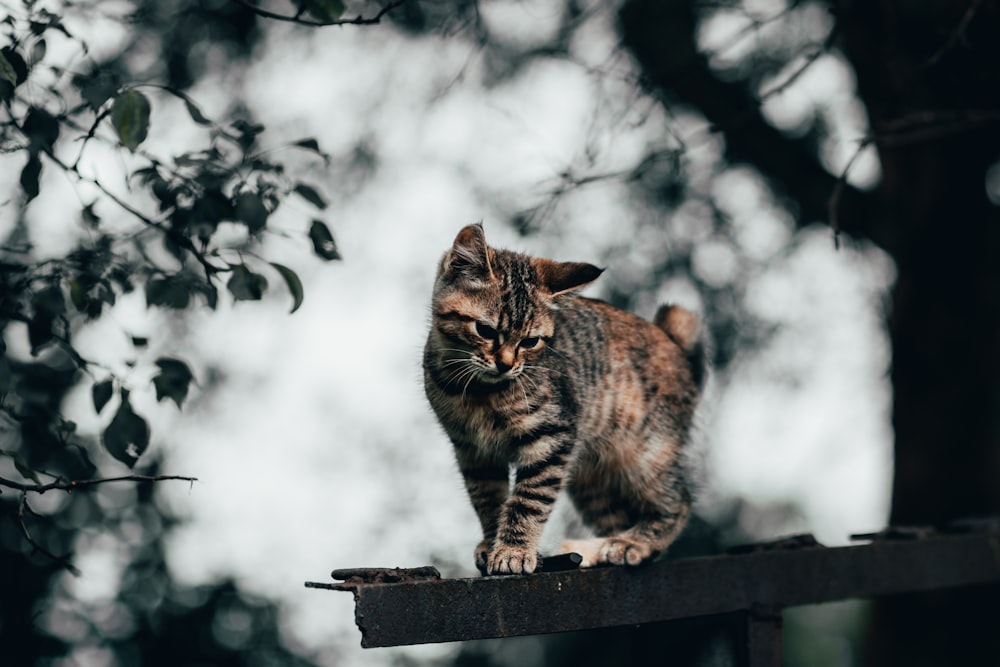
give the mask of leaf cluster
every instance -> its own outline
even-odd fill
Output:
[[[262,242],[268,234],[289,235],[274,227],[275,213],[290,199],[298,200],[293,208],[313,209],[298,236],[323,262],[340,258],[330,225],[321,218],[330,206],[320,187],[300,179],[277,156],[296,152],[327,165],[330,159],[313,137],[278,146],[264,146],[265,126],[246,118],[215,121],[185,91],[153,81],[126,81],[120,67],[90,59],[88,44],[65,27],[62,17],[30,0],[24,0],[0,18],[0,148],[9,162],[21,159],[16,181],[17,197],[6,205],[18,208],[18,225],[0,244],[0,423],[1,453],[23,478],[37,482],[46,474],[58,480],[90,475],[97,469],[91,461],[91,442],[60,414],[65,391],[89,375],[94,411],[105,419],[99,442],[107,454],[132,468],[151,444],[150,422],[135,410],[132,392],[151,392],[181,408],[189,398],[196,373],[180,358],[162,356],[132,372],[136,361],[125,362],[126,372],[114,372],[85,358],[73,345],[78,330],[105,316],[125,294],[143,293],[148,307],[177,311],[218,307],[221,289],[234,301],[261,301],[275,279],[290,291],[292,313],[304,303],[304,286],[294,268],[261,257]],[[76,187],[81,202],[76,206],[77,245],[63,255],[40,259],[29,233],[32,202],[47,195],[47,173],[60,173]],[[157,123],[157,110],[180,103],[204,144],[169,154],[152,153],[149,138],[169,129]],[[110,153],[127,169],[118,183],[99,175],[94,165]],[[17,326],[26,331],[31,359],[18,358],[3,341]],[[79,54],[69,64],[49,58],[48,43],[55,40]],[[131,337],[136,351],[148,347],[148,338]],[[305,9],[334,11],[333,5],[315,2]]]

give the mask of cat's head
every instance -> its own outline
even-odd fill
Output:
[[[591,264],[576,262],[559,262],[488,247],[481,224],[467,226],[458,233],[452,247],[443,257],[439,266],[432,303],[433,327],[443,363],[453,363],[456,379],[477,381],[483,383],[500,383],[514,379],[546,348],[554,333],[553,310],[559,307],[560,298],[595,280],[603,271]]]

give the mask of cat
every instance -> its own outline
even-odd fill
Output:
[[[464,226],[440,262],[432,294],[432,320],[423,356],[425,390],[432,409],[452,442],[463,480],[485,536],[474,551],[475,565],[484,574],[528,574],[538,568],[538,542],[559,491],[564,488],[596,538],[563,542],[563,550],[582,554],[584,568],[600,564],[637,565],[658,556],[677,537],[690,515],[692,497],[682,458],[704,377],[704,349],[699,317],[677,306],[662,305],[652,323],[603,302],[579,296],[574,292],[595,280],[604,270],[582,262],[557,262],[488,246],[481,224]]]

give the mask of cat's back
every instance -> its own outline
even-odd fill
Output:
[[[566,365],[568,380],[578,400],[581,420],[587,424],[585,431],[603,434],[638,434],[651,430],[684,431],[690,421],[700,388],[700,348],[697,318],[687,311],[674,306],[662,307],[652,322],[602,301],[574,295],[556,312],[557,334],[553,347]]]
[[[556,353],[573,352],[582,362],[581,367],[592,366],[604,373],[623,372],[629,370],[642,371],[641,376],[671,377],[681,381],[694,379],[692,366],[700,360],[692,357],[699,343],[698,318],[686,310],[673,306],[666,306],[660,309],[652,322],[600,300],[577,296],[573,296],[556,311]]]

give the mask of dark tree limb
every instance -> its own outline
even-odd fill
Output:
[[[379,24],[384,16],[394,9],[404,4],[407,0],[394,0],[386,4],[374,15],[370,17],[364,17],[360,15],[350,19],[341,19],[330,21],[321,21],[304,18],[301,11],[293,15],[282,14],[263,9],[248,0],[232,0],[259,16],[273,20],[295,23],[301,25],[316,27],[321,27],[335,25],[368,25]]]
[[[87,489],[101,484],[124,481],[143,482],[156,482],[170,480],[178,480],[192,482],[199,481],[194,477],[168,475],[152,476],[131,474],[121,476],[83,480],[59,480],[47,483],[24,483],[0,477],[0,487],[5,487],[26,493],[32,492],[41,494],[51,490],[61,490],[69,492]]]
[[[815,147],[808,138],[791,137],[769,124],[761,113],[759,98],[752,94],[745,81],[723,81],[713,72],[705,55],[699,52],[695,41],[697,22],[693,4],[687,0],[630,0],[621,10],[620,21],[624,45],[631,51],[642,69],[646,84],[668,103],[686,104],[696,108],[725,138],[727,159],[733,163],[745,162],[757,168],[781,196],[790,199],[800,226],[828,219],[831,195],[837,190],[839,230],[855,236],[867,238],[885,248],[892,242],[882,222],[876,197],[850,185],[824,168],[817,159]],[[807,60],[807,64],[819,57],[815,52]]]
[[[71,561],[72,553],[60,555],[54,553],[42,545],[32,536],[25,519],[27,514],[37,515],[27,502],[28,493],[41,494],[51,490],[61,490],[71,493],[77,490],[84,490],[103,484],[122,481],[143,482],[156,482],[170,480],[180,480],[194,483],[198,478],[172,475],[149,476],[133,474],[113,477],[82,480],[59,480],[47,483],[25,483],[0,477],[0,493],[4,487],[20,492],[16,515],[18,529],[24,539],[34,551],[46,557],[75,576],[80,576],[81,572]]]

